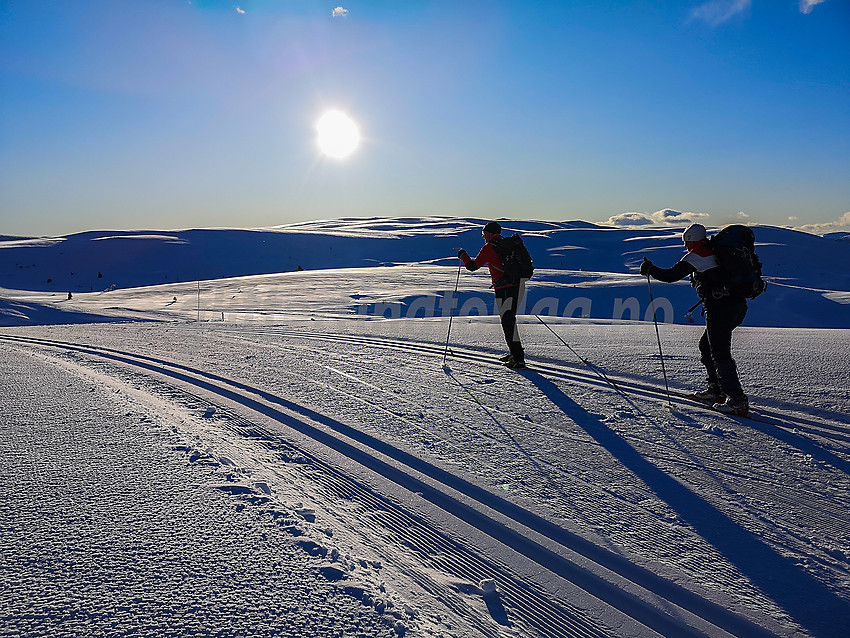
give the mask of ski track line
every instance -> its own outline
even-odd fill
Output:
[[[600,481],[594,483],[562,468],[540,459],[534,462],[543,465],[549,471],[556,474],[566,483],[573,486],[579,485],[583,489],[574,489],[574,496],[579,495],[587,502],[592,502],[602,495],[615,499],[624,507],[636,513],[640,513],[649,518],[649,522],[641,525],[641,536],[657,545],[671,530],[668,524],[665,528],[655,513],[640,504],[599,486]],[[303,375],[297,375],[306,382],[324,387],[378,410],[386,412],[397,420],[403,421],[431,436],[437,436],[412,421],[380,405],[338,388]],[[556,501],[562,508],[579,516],[590,526],[607,528],[606,521],[591,518],[571,501],[564,496],[559,496]],[[726,585],[728,591],[738,591],[743,595],[740,578],[730,572],[727,579],[717,579]],[[632,540],[621,533],[613,533],[608,530],[608,538],[627,548]],[[501,445],[503,441],[484,432],[477,432],[481,436]],[[450,447],[458,451],[461,459],[468,459],[468,454],[454,445],[447,442]],[[701,567],[705,568],[711,565],[711,558],[706,558]],[[537,477],[531,480],[539,484],[545,479]],[[647,489],[641,493],[646,497],[652,496]],[[696,577],[701,571],[696,568],[691,575]],[[320,365],[320,367],[336,372],[334,368]],[[563,490],[556,485],[555,489],[560,495]],[[501,413],[506,416],[516,417],[507,413]],[[545,482],[552,483],[551,479],[546,478]],[[386,391],[389,396],[398,396]],[[589,443],[598,446],[596,442]],[[352,376],[344,373],[346,377]]]
[[[400,348],[419,353],[443,356],[444,346],[426,342],[376,336],[342,335],[333,333],[303,332],[286,329],[233,328],[215,326],[215,330],[223,332],[243,332],[259,334],[270,334],[316,340],[337,341],[388,348]],[[792,429],[796,428],[823,436],[837,434],[839,440],[850,442],[850,422],[840,420],[846,415],[837,415],[832,423],[824,423],[767,409],[759,408],[753,411],[753,417],[747,417],[751,422],[761,417],[774,418],[766,423]],[[596,374],[560,364],[542,362],[533,364],[532,370],[595,386],[611,387],[607,381]],[[644,396],[666,402],[668,396],[663,388],[605,374],[618,390],[637,396]],[[495,363],[487,350],[464,347],[450,347],[449,351],[454,358],[483,363],[499,368],[504,367]],[[736,418],[710,409],[689,397],[688,393],[670,388],[671,399],[675,398],[677,404],[738,420]],[[794,405],[794,409],[801,410],[806,406]]]
[[[424,497],[433,504],[529,558],[640,623],[663,635],[701,635],[697,629],[687,626],[634,594],[571,561],[462,501],[343,440],[338,435],[346,436],[476,501],[595,563],[606,572],[632,583],[654,596],[659,596],[684,612],[689,613],[733,635],[766,636],[771,633],[750,620],[657,575],[602,547],[598,546],[466,481],[313,411],[245,384],[168,361],[107,348],[41,339],[0,335],[0,339],[81,352],[149,370],[194,385],[264,414],[329,447],[403,487]],[[316,428],[306,420],[313,420],[333,430],[332,434]],[[276,406],[271,407],[248,395],[255,395]],[[285,413],[280,406],[293,410],[295,416]]]
[[[741,481],[747,481],[749,491],[767,500],[771,499],[813,511],[808,514],[801,514],[795,519],[817,522],[819,528],[836,531],[841,535],[850,531],[850,525],[842,525],[844,509],[831,503],[816,502],[823,495],[813,492],[804,492],[788,484],[756,475],[749,476],[741,473],[729,464],[710,458],[714,467],[707,467],[705,463],[661,456],[655,452],[651,458],[659,459],[706,474],[716,482],[727,496],[737,501],[740,508],[759,524],[772,528],[776,523],[765,518],[764,514],[753,509],[740,494],[741,490],[730,488],[714,474],[721,473]],[[669,530],[662,525],[655,512],[614,492],[599,487],[598,482],[594,483],[545,460],[537,459],[537,463],[544,467],[547,473],[553,473],[566,483],[573,486],[581,485],[584,489],[584,497],[590,501],[589,491],[616,499],[627,509],[650,517],[650,527],[642,528],[643,536],[657,545]],[[455,450],[464,458],[468,456],[466,452],[435,433],[424,429],[417,423],[383,406],[329,384],[323,383],[304,375],[299,375],[305,382],[317,384],[391,415],[394,419],[402,421]],[[375,385],[331,366],[316,364],[322,368],[377,391],[391,398],[427,413],[429,408],[406,398],[397,393]],[[534,424],[521,419],[517,415],[492,408],[481,408],[480,404],[464,397],[457,397],[473,406],[520,422],[519,426],[525,429]],[[558,501],[564,509],[574,512],[592,526],[599,526],[602,522],[590,518],[568,500],[559,497]],[[730,573],[728,578],[719,580],[727,585],[729,591],[740,591],[740,578]],[[767,486],[795,491],[798,495],[796,499],[770,490]],[[608,537],[624,546],[628,546],[627,539],[609,532]],[[634,435],[631,437],[659,448],[659,442]],[[823,551],[809,540],[804,543],[815,552]],[[543,430],[564,433],[564,431],[546,426],[538,426]],[[482,436],[501,444],[500,440],[479,431]],[[668,450],[683,450],[668,444],[660,444]],[[390,374],[378,370],[378,375],[395,378]],[[700,574],[698,569],[692,575]]]
[[[849,453],[845,447],[837,449],[814,440],[799,433],[803,431],[822,437],[850,442],[850,430],[839,425],[818,423],[809,420],[773,412],[758,411],[767,415],[766,419],[753,416],[746,418],[730,416],[710,409],[689,397],[685,393],[671,391],[671,399],[680,407],[689,407],[696,413],[709,413],[734,422],[742,422],[792,446],[803,450],[818,460],[850,474],[850,461],[838,455]],[[330,341],[392,349],[403,349],[414,352],[442,357],[443,347],[382,337],[354,337],[343,335],[285,330],[216,328],[221,332],[244,332],[267,335],[277,335],[311,340]],[[533,370],[545,375],[592,387],[611,389],[611,384],[595,375],[569,369],[563,366],[541,364],[534,366]],[[630,395],[667,402],[667,395],[664,389],[609,377],[617,391],[628,401],[627,391]],[[457,358],[498,368],[503,368],[492,361],[492,356],[470,351],[452,354]],[[644,418],[648,418],[638,407],[634,406]]]
[[[544,636],[563,636],[567,638],[610,638],[608,633],[596,626],[578,609],[552,600],[540,587],[515,576],[508,567],[484,558],[435,528],[420,517],[409,512],[316,456],[286,440],[285,445],[307,459],[318,472],[311,477],[329,492],[341,499],[361,501],[371,512],[380,513],[380,517],[361,517],[356,520],[360,527],[373,518],[394,534],[396,543],[416,553],[420,558],[446,573],[472,583],[494,577],[498,584],[499,600],[485,598],[492,615],[489,620],[507,622],[507,614],[501,607],[502,600],[518,619]],[[108,356],[84,346],[54,343],[38,345],[101,358],[106,363],[113,365],[133,366],[146,380],[161,384],[168,389],[167,397],[173,400],[179,395],[197,406],[211,406],[210,399],[150,376],[150,372],[164,373],[147,365],[141,366],[130,359],[139,355]],[[280,436],[227,409],[215,410],[227,416],[231,423],[221,425],[241,437],[252,439],[275,451],[279,450]],[[402,571],[427,591],[437,592],[448,607],[463,617],[468,617],[472,609],[449,587],[439,584],[409,563]],[[500,637],[499,630],[479,621],[475,628],[490,638]],[[203,388],[222,398],[227,398],[223,393]],[[475,586],[470,586],[470,591],[482,596]],[[406,555],[403,551],[392,560]],[[139,366],[148,373],[139,372]]]
[[[677,406],[690,408],[696,413],[710,413],[736,422],[757,423],[785,429],[790,433],[782,439],[788,442],[790,438],[805,439],[797,432],[801,431],[850,444],[850,429],[831,423],[822,423],[773,411],[759,409],[751,411],[750,416],[745,418],[726,415],[711,409],[690,397],[687,393],[671,389],[670,398]],[[598,388],[613,389],[627,400],[632,396],[662,401],[667,404],[668,397],[665,389],[607,375],[605,378],[561,365],[541,363],[533,365],[532,370],[548,376]],[[417,345],[413,348],[408,341],[371,338],[353,338],[350,342],[378,347],[397,348],[404,347],[409,350],[429,354],[442,356],[442,350],[439,346]],[[503,366],[493,362],[492,357],[475,351],[458,349],[453,355],[456,359],[462,359],[499,368]],[[850,474],[850,462],[836,457],[832,451],[847,452],[845,448],[836,449],[822,444],[816,444],[827,454],[826,462],[831,462]],[[337,335],[324,335],[320,333],[306,334],[293,332],[286,335],[312,339],[344,340]],[[776,435],[762,426],[761,430],[767,434]],[[644,417],[648,417],[629,401]]]
[[[709,467],[704,463],[662,456],[654,453],[651,458],[661,459],[701,472],[717,483],[725,495],[738,503],[741,513],[746,514],[755,523],[765,528],[764,532],[768,537],[778,524],[763,513],[754,509],[741,494],[741,488],[731,488],[715,474],[721,473],[747,483],[747,489],[754,495],[760,495],[767,501],[773,500],[798,507],[810,512],[794,512],[793,520],[817,523],[816,527],[839,536],[846,535],[850,526],[842,524],[845,508],[830,502],[817,502],[823,496],[815,492],[804,492],[788,484],[756,475],[749,476],[741,473],[732,466],[711,458],[712,464],[719,464],[725,467]],[[599,487],[543,460],[536,461],[573,485],[579,483],[597,493],[602,493],[619,501],[625,508],[651,516],[652,522],[648,528],[642,530],[644,538],[652,539],[656,546],[668,531],[659,520],[656,513],[617,494]],[[317,365],[425,412],[429,409],[396,393],[329,366]],[[322,386],[386,412],[425,432],[419,425],[392,411],[331,385],[321,383]],[[727,578],[716,578],[717,582],[725,584],[729,592],[747,593],[742,590],[739,577],[730,572]],[[557,500],[565,510],[574,512],[592,526],[599,526],[601,521],[590,519],[570,501]],[[824,553],[823,549],[809,539],[794,537],[813,554]],[[633,538],[625,538],[621,535],[608,533],[609,538],[625,547],[632,545]],[[687,566],[695,577],[711,563],[696,563],[692,562]],[[517,415],[492,408],[481,408],[517,421]],[[797,494],[797,498],[770,490],[767,486],[793,491]],[[657,441],[635,436],[630,437],[658,447]],[[667,444],[660,444],[667,449],[689,454],[679,447]],[[379,369],[378,375],[390,378],[396,377]],[[320,383],[306,376],[300,375],[306,382]],[[533,424],[522,420],[521,426],[525,428]],[[544,426],[544,430],[562,431]],[[477,402],[459,398],[473,405]],[[449,443],[465,457],[465,453]],[[774,540],[779,545],[785,545],[778,539]],[[788,547],[794,552],[800,548]],[[437,434],[427,432],[431,437]],[[707,555],[704,560],[711,561]],[[786,526],[791,522],[785,521]]]
[[[690,408],[696,413],[709,413],[734,421],[745,420],[749,423],[760,423],[789,430],[793,435],[802,438],[797,432],[803,431],[823,437],[850,443],[850,428],[832,423],[823,423],[763,409],[751,410],[750,417],[737,417],[720,413],[691,398],[687,393],[671,389],[670,398],[677,406]],[[307,340],[330,341],[392,349],[399,349],[442,357],[444,346],[420,342],[371,336],[367,337],[314,332],[308,333],[290,330],[274,329],[215,327],[219,332],[243,333],[303,338]],[[531,369],[546,375],[597,388],[613,389],[628,400],[627,394],[667,403],[667,392],[662,388],[606,375],[608,380],[593,374],[561,364],[548,364],[536,362]],[[477,350],[456,348],[457,353],[450,349],[453,357],[498,368],[503,366],[494,362],[489,351],[482,349]],[[834,451],[847,452],[844,448],[837,449],[819,444],[823,448]],[[850,463],[845,461],[842,468],[850,474]]]
[[[71,351],[66,354],[73,362],[74,369],[94,370],[104,375],[119,379],[133,391],[134,395],[141,393],[150,396],[159,395],[160,400],[170,403],[179,402],[189,410],[203,411],[211,406],[217,409],[211,421],[241,438],[254,441],[280,457],[284,465],[295,463],[305,467],[311,463],[314,469],[323,469],[322,463],[294,446],[243,417],[214,403],[205,397],[137,369],[110,360],[86,357],[78,351]],[[435,592],[446,606],[466,621],[480,619],[476,629],[489,638],[497,638],[501,634],[489,622],[482,624],[482,616],[477,609],[466,604],[454,590],[436,583],[425,574],[410,568],[410,561],[400,569],[427,591]],[[318,474],[319,482],[342,499],[353,501],[357,497],[358,489],[341,489],[339,476],[351,483],[347,476],[337,474],[333,476]],[[232,495],[255,505],[272,500],[253,493],[244,493],[240,490]],[[558,615],[549,613],[551,627],[542,627],[552,635],[563,635],[565,630],[562,623],[551,624],[553,619],[558,620]],[[378,526],[366,524],[371,518],[357,518],[353,531],[359,533],[359,528],[367,527],[378,531]],[[379,497],[372,498],[373,506],[383,513],[387,503]],[[283,527],[293,527],[297,521],[291,516],[278,522]],[[276,519],[286,515],[273,508],[264,512]],[[189,463],[206,462],[210,457],[205,453],[196,459],[190,459]],[[283,480],[292,480],[275,469],[271,473]],[[479,570],[490,575],[498,574],[498,569]],[[511,576],[497,576],[499,583],[507,582]],[[407,557],[406,553],[401,553],[392,559],[397,561]],[[293,529],[292,536],[301,536],[305,532]],[[596,636],[599,634],[578,632],[580,636]],[[298,452],[295,458],[287,456],[285,452]],[[174,449],[188,452],[191,448],[178,447]],[[52,359],[56,355],[44,354],[44,359]],[[371,494],[367,489],[359,488],[363,494]],[[366,542],[365,545],[375,548],[373,543]],[[241,425],[228,425],[231,420]],[[226,487],[212,486],[227,491]],[[537,615],[546,615],[539,609]],[[309,552],[314,549],[301,547]],[[84,361],[88,364],[84,367],[80,363]],[[362,539],[368,541],[368,535]],[[525,617],[520,613],[519,618]]]
[[[560,634],[552,633],[551,632],[546,634],[547,635],[558,635]],[[406,542],[405,545],[411,547],[415,547]],[[484,571],[480,573],[487,573],[489,572]],[[492,571],[491,569],[489,573],[492,573],[493,569]],[[429,556],[426,554],[422,556]],[[207,404],[209,403],[208,401]],[[551,627],[550,630],[552,629]]]
[[[691,454],[675,443],[666,443],[630,432],[630,439],[643,443],[652,447],[647,453],[655,459],[706,472],[720,472],[739,479],[747,479],[774,486],[793,489],[809,499],[820,495],[815,491],[805,492],[801,489],[773,479],[756,475],[749,475],[741,473],[737,465],[718,459],[707,459],[716,466],[708,468],[703,460],[677,458],[660,454],[658,449],[691,456]],[[569,439],[591,445],[600,446],[597,442],[578,436],[574,432],[525,419],[513,412],[507,412],[494,406],[483,406],[479,401],[459,396],[454,399],[472,407],[510,420],[525,429],[533,426],[545,432],[555,433]],[[424,412],[433,412],[432,408],[413,401],[394,391],[363,380],[354,375],[330,366],[317,364],[324,369],[338,374]],[[448,447],[458,450],[462,454],[466,454],[456,446],[434,432],[426,431],[416,423],[406,420],[410,425],[426,433],[431,437],[437,438]],[[385,371],[375,369],[373,373],[399,381],[404,380]],[[366,401],[360,397],[345,392],[336,387],[323,384],[331,389],[356,399]],[[406,418],[402,415],[393,413],[379,404],[378,409],[388,411],[401,420]],[[469,370],[464,376],[489,377]],[[482,384],[481,391],[491,397],[495,395],[488,393],[486,386]],[[555,471],[559,469],[545,461],[540,461]],[[305,380],[316,383],[314,379],[301,375]]]
[[[846,473],[850,473],[850,465],[847,461],[831,451],[828,446],[799,435],[797,430],[803,427],[799,422],[815,424],[818,429],[805,428],[816,435],[837,438],[832,433],[818,428],[825,428],[841,432],[848,432],[845,428],[831,424],[825,424],[777,413],[769,413],[786,419],[798,419],[797,423],[788,423],[775,418],[759,419],[754,418],[745,420],[711,411],[714,414],[734,422],[744,423],[752,428],[777,439],[828,465]],[[299,338],[325,339],[331,341],[368,346],[394,348],[442,357],[443,347],[416,344],[411,345],[409,341],[369,337],[351,337],[336,335],[322,335],[314,333],[307,335],[301,332],[274,330],[257,331],[262,334],[288,336]],[[769,532],[777,527],[777,522],[752,509],[745,501],[740,501],[741,508]],[[627,382],[637,387],[633,394],[643,394],[648,392],[664,402],[667,394],[661,389]],[[680,404],[693,407],[695,412],[707,410],[701,405],[694,405],[693,400],[683,393],[676,393]],[[502,367],[487,358],[472,354],[465,358],[484,363],[491,367]],[[810,503],[803,500],[794,504],[799,505],[804,504],[806,509],[819,509],[830,510],[834,503],[819,504],[820,508],[812,508]],[[839,521],[843,520],[843,514],[839,514],[837,518],[828,522],[827,528],[835,526],[835,520]],[[763,558],[776,561],[780,555],[768,553]],[[611,384],[607,381],[603,384],[590,379],[593,384],[600,387]],[[811,518],[803,514],[802,520],[824,520],[820,517]],[[583,383],[572,378],[569,373],[564,377],[578,383]],[[615,387],[617,391],[626,398],[621,387]],[[722,481],[718,481],[728,493],[729,489]],[[836,604],[843,608],[844,603],[834,599]],[[834,451],[843,455],[847,450],[841,449]],[[756,426],[753,422],[765,424],[770,427]],[[778,428],[786,428],[791,431],[786,434]],[[763,551],[762,547],[756,546],[752,550]],[[549,366],[559,373],[560,368]],[[803,544],[811,547],[811,540]],[[463,358],[452,352],[454,358]],[[817,587],[813,580],[809,586]],[[810,614],[800,609],[805,616]],[[618,385],[623,386],[623,382],[619,380]],[[771,497],[776,496],[768,492]],[[818,546],[817,551],[822,552]],[[553,374],[558,377],[563,375]],[[588,379],[587,375],[581,375]],[[709,469],[703,466],[703,470]]]
[[[534,462],[543,466],[547,473],[554,473],[566,483],[574,486],[581,485],[584,489],[584,499],[591,501],[588,491],[615,499],[628,509],[650,517],[649,528],[642,528],[643,535],[657,544],[669,531],[669,527],[662,527],[656,513],[643,506],[616,493],[598,486],[601,481],[593,482],[545,460],[538,459]],[[386,412],[396,420],[404,422],[413,428],[417,429],[457,452],[462,460],[468,458],[468,454],[436,433],[424,429],[419,424],[392,410],[336,386],[321,382],[308,376],[298,374],[307,383],[316,384],[380,411]],[[423,412],[430,412],[429,408],[406,398],[395,392],[380,387],[333,367],[317,363],[322,368],[377,391],[397,401],[410,405]],[[562,429],[554,428],[523,420],[515,414],[502,411],[495,408],[482,406],[479,402],[463,397],[456,398],[486,413],[492,418],[494,414],[509,418],[513,421],[520,421],[519,426],[525,431],[532,425],[544,431],[562,434],[571,434]],[[655,452],[653,458],[662,459],[706,473],[716,481],[726,494],[738,495],[712,475],[716,468],[709,469],[703,464],[693,461],[689,462],[669,457],[662,457]],[[591,519],[570,501],[562,497],[557,500],[563,508],[576,514],[592,526],[604,525],[604,521]],[[738,589],[739,579],[731,573],[728,579],[723,580],[731,592]],[[608,532],[608,537],[624,546],[630,545],[621,535]],[[492,440],[502,446],[505,442],[485,432],[478,432],[479,435]],[[580,440],[584,443],[601,447],[598,443],[594,441],[571,436],[575,440]],[[658,447],[658,442],[635,436],[633,438]],[[668,450],[682,450],[671,445],[661,444]],[[396,378],[380,370],[379,375],[391,378]],[[785,487],[784,483],[770,482],[777,487]],[[652,494],[649,490],[644,490],[644,495],[649,498]],[[741,504],[743,511],[750,511],[746,504]],[[555,485],[556,491],[560,494],[562,490]],[[537,477],[538,484],[545,479]],[[767,481],[755,476],[755,480]],[[546,482],[551,483],[547,476]],[[770,494],[766,489],[764,494]]]
[[[499,584],[500,596],[509,603],[509,607],[517,610],[516,616],[546,635],[558,636],[565,635],[580,637],[605,635],[597,629],[577,626],[564,627],[563,611],[558,604],[540,598],[546,596],[515,577],[508,568],[486,560],[427,524],[424,520],[408,512],[309,452],[281,439],[279,434],[257,424],[222,406],[216,406],[215,419],[223,428],[243,438],[253,440],[279,455],[282,447],[299,454],[298,465],[309,465],[314,471],[309,478],[339,500],[360,502],[370,514],[349,522],[364,543],[380,554],[386,554],[363,530],[386,536],[387,530],[393,535],[392,542],[408,549],[392,556],[393,564],[425,590],[436,596],[454,612],[468,620],[470,613],[476,615],[477,610],[467,605],[453,589],[439,583],[416,568],[409,555],[411,550],[424,562],[469,582],[479,582],[485,577],[495,577]],[[165,388],[169,400],[181,399],[197,408],[208,407],[212,402],[200,395],[136,371],[136,375],[143,376],[148,384],[155,383]],[[474,627],[488,638],[498,638],[499,632],[480,618]],[[286,526],[291,519],[284,519],[281,524]],[[271,509],[270,514],[276,517],[278,513]],[[103,364],[117,366],[113,361]],[[579,615],[576,609],[570,612]],[[335,516],[343,517],[338,511]],[[286,480],[280,473],[275,474]]]
[[[697,469],[704,472],[708,472],[709,476],[722,488],[724,494],[731,495],[730,497],[737,501],[741,512],[749,516],[751,520],[761,526],[765,526],[769,529],[774,528],[777,522],[767,519],[758,511],[753,509],[746,501],[741,498],[736,490],[732,490],[714,475],[713,477],[714,470],[709,468],[702,462]],[[740,579],[736,577],[733,572],[728,572],[728,578],[724,578],[719,574],[715,574],[715,578],[716,582],[724,584],[728,592],[736,592],[740,595],[743,593],[740,587]],[[689,561],[688,566],[682,565],[682,567],[692,572],[692,574],[697,574],[703,569],[711,564],[711,557],[705,556],[703,561],[699,562]],[[571,502],[559,501],[566,510],[578,513],[579,517],[584,517],[591,526],[599,526],[601,521],[595,521],[588,519],[585,513],[572,506]],[[654,535],[651,529],[642,530],[647,538],[651,537],[653,542],[656,543],[669,531],[668,528],[654,528],[656,533]],[[622,545],[628,547],[634,539],[621,537],[619,534],[608,534],[609,538]],[[641,509],[640,505],[623,499],[618,495],[611,492],[602,490],[608,495],[621,500],[633,507]],[[252,334],[261,334],[266,336],[280,334],[280,331],[273,331],[265,330],[259,331],[255,330],[249,332]],[[376,406],[380,409],[394,415],[394,418],[402,419],[404,417],[380,406]],[[799,518],[802,520],[817,520],[804,515]],[[335,391],[340,391],[340,389],[324,384],[322,385]],[[660,524],[659,520],[656,515],[650,519],[655,523]],[[239,333],[243,333],[247,331],[241,331],[226,330],[223,332]],[[312,383],[316,383],[315,379],[310,379],[306,377],[301,377]],[[768,497],[775,496],[773,493],[763,491]],[[828,521],[827,527],[834,525],[834,521]],[[812,504],[804,501],[803,501],[805,508]],[[489,358],[484,360],[494,366]],[[603,528],[608,529],[603,520],[602,524]],[[821,551],[819,547],[814,546],[815,551]],[[812,547],[811,542],[805,543],[805,545]],[[657,441],[651,441],[652,445],[657,445]],[[495,364],[495,368],[501,369],[501,366]],[[521,383],[519,377],[515,383]],[[754,478],[763,482],[766,479],[762,479]],[[302,333],[295,333],[299,336],[303,336]],[[835,520],[841,520],[841,515]],[[347,396],[353,395],[342,392]],[[412,425],[419,427],[417,423]],[[335,338],[339,335],[333,335]],[[360,400],[356,396],[354,398]],[[375,407],[374,403],[371,407]],[[605,386],[600,386],[606,389]],[[242,336],[241,334],[235,336]]]

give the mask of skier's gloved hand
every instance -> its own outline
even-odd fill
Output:
[[[646,258],[645,257],[640,267],[640,275],[647,276],[649,272],[653,265],[651,261]]]
[[[457,256],[462,259],[464,255],[468,255],[467,254],[465,250],[461,248],[459,251]]]

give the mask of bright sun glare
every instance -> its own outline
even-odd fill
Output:
[[[346,114],[337,110],[329,110],[322,115],[316,125],[318,146],[322,153],[334,159],[343,159],[351,155],[358,147],[360,140],[360,134],[357,124]]]

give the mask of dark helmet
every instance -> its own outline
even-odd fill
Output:
[[[491,221],[486,224],[483,229],[486,232],[494,234],[500,234],[502,229],[499,223],[495,221]]]

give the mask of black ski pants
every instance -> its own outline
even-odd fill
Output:
[[[731,354],[732,331],[743,322],[747,312],[747,305],[745,299],[707,305],[705,310],[706,328],[699,342],[701,361],[706,368],[709,385],[719,385],[725,394],[734,398],[745,397],[739,378],[735,362]]]
[[[518,285],[494,290],[497,306],[506,343],[513,358],[518,361],[524,361],[524,350],[521,344],[517,328],[516,314],[524,285]]]

